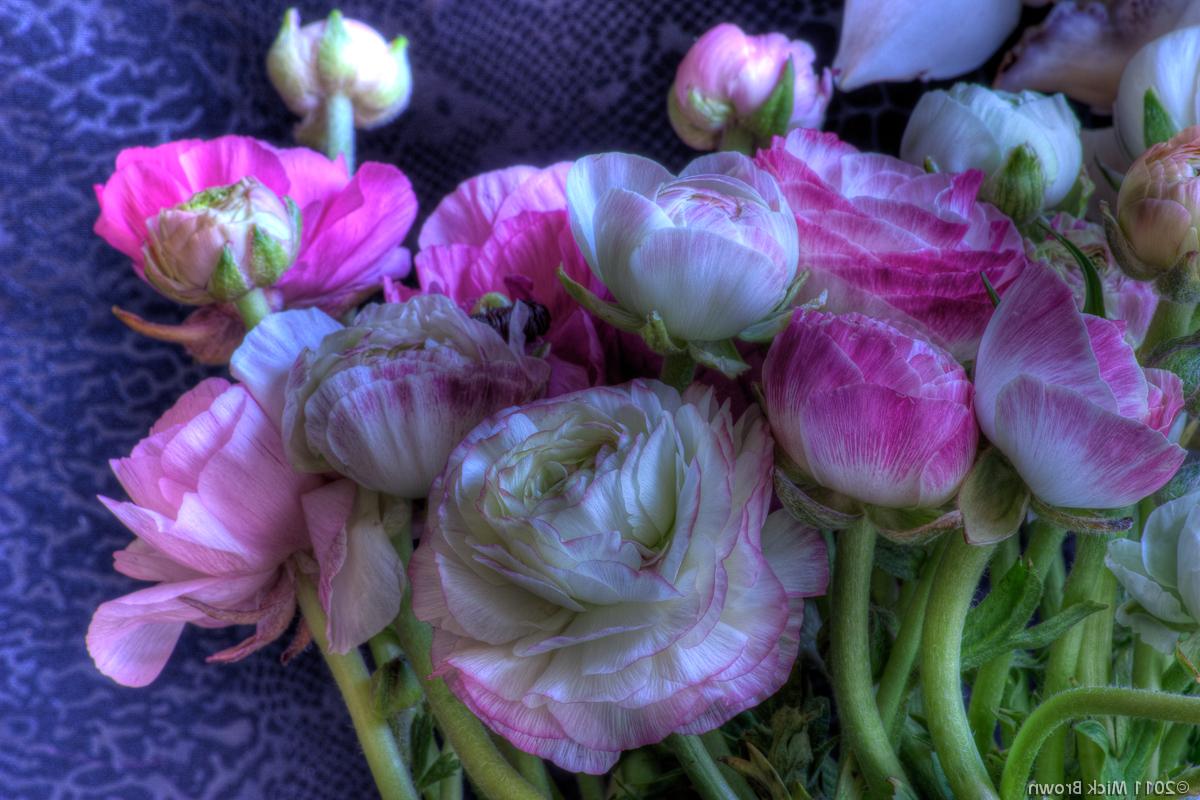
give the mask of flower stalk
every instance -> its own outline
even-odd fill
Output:
[[[684,735],[676,733],[668,737],[665,742],[674,754],[702,800],[731,800],[737,796],[719,769],[700,737],[693,735]]]

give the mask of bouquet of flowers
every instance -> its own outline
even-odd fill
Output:
[[[1056,3],[1001,64],[996,89],[962,82],[919,99],[895,157],[862,152],[820,129],[836,82],[843,91],[876,82],[953,77],[979,68],[1019,24],[1018,0],[850,0],[833,69],[818,69],[813,47],[781,34],[751,35],[724,23],[702,35],[681,62],[664,109],[677,135],[708,153],[675,173],[647,158],[615,151],[542,167],[513,166],[466,180],[424,218],[413,255],[403,245],[418,214],[411,184],[396,166],[355,162],[355,131],[385,125],[405,111],[413,87],[404,37],[388,42],[368,25],[334,13],[303,26],[293,10],[267,55],[269,74],[287,107],[300,117],[290,149],[235,135],[124,150],[104,186],[95,230],[165,297],[196,308],[180,325],[114,309],[132,329],[185,346],[198,362],[229,367],[180,397],[114,470],[129,499],[100,499],[134,535],[115,568],[149,585],[98,607],[86,643],[99,671],[128,687],[150,684],[162,671],[185,627],[254,626],[239,645],[209,657],[238,661],[285,635],[284,663],[315,641],[341,693],[382,798],[1016,798],[1181,796],[1200,784],[1200,16],[1196,3]],[[1063,91],[1100,114],[1113,109],[1114,127],[1084,131]],[[954,36],[927,38],[933,17],[958,20]]]

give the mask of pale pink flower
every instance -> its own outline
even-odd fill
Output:
[[[884,154],[862,153],[830,134],[798,129],[758,154],[757,163],[777,178],[798,223],[802,268],[811,272],[800,296],[810,300],[827,291],[827,311],[855,311],[921,328],[931,340],[965,361],[972,358],[993,308],[979,272],[984,272],[1001,295],[1026,265],[1023,239],[1011,221],[993,206],[976,200],[984,175],[976,170],[957,174],[926,173],[920,168]]]
[[[735,422],[726,405],[718,407],[710,390],[691,389],[683,395],[655,381],[618,387],[599,387],[505,411],[480,424],[455,451],[430,496],[427,528],[410,566],[414,612],[434,627],[432,654],[436,672],[485,724],[520,748],[573,771],[601,773],[615,765],[621,751],[657,742],[674,732],[697,733],[711,730],[775,692],[786,681],[797,652],[804,597],[822,593],[828,576],[825,549],[816,531],[798,526],[783,511],[767,516],[771,496],[772,442],[759,412],[752,409]]]
[[[1168,273],[1183,261],[1195,257],[1200,248],[1200,124],[1185,129],[1167,141],[1156,144],[1138,157],[1126,172],[1118,194],[1116,215],[1119,231],[1114,231],[1118,256],[1127,270],[1132,268],[1135,276],[1144,279]]]
[[[155,425],[128,458],[113,460],[112,467],[131,501],[101,500],[138,538],[114,556],[117,571],[156,584],[99,606],[87,634],[87,646],[99,670],[123,685],[144,686],[162,671],[186,623],[207,627],[255,623],[257,632],[241,644],[209,657],[217,662],[241,659],[282,635],[295,613],[293,554],[313,550],[320,568],[321,597],[330,614],[328,634],[340,651],[361,643],[384,626],[398,610],[403,574],[393,549],[377,531],[363,529],[370,520],[363,502],[356,508],[355,486],[347,480],[329,483],[320,477],[296,474],[288,465],[277,429],[245,389],[213,377],[186,393]],[[364,593],[364,588],[391,584],[391,591]]]
[[[114,174],[95,189],[101,210],[94,230],[112,246],[131,258],[138,276],[145,278],[144,248],[149,237],[148,222],[161,211],[183,203],[205,189],[227,186],[250,176],[280,197],[291,197],[303,216],[301,246],[296,260],[268,294],[274,308],[317,306],[336,316],[353,307],[375,291],[384,277],[401,278],[410,271],[410,254],[400,246],[416,215],[416,200],[409,181],[396,167],[378,163],[364,163],[351,178],[341,161],[332,161],[307,148],[280,149],[249,137],[227,136],[212,140],[182,140],[150,148],[130,148],[119,153]],[[223,350],[227,358],[238,343],[232,335]]]
[[[1049,505],[1081,509],[1116,509],[1139,501],[1168,482],[1183,461],[1186,452],[1166,437],[1183,403],[1180,378],[1164,370],[1142,369],[1124,335],[1126,325],[1079,312],[1071,289],[1048,268],[1035,264],[1006,293],[982,340],[975,369],[976,413],[984,434],[1009,459],[1035,496]]]
[[[968,472],[976,454],[978,431],[972,408],[972,387],[963,369],[949,353],[884,322],[853,313],[839,315],[799,309],[787,329],[774,340],[763,368],[764,394],[773,433],[786,454],[818,484],[865,503],[890,508],[936,508],[950,499]]]

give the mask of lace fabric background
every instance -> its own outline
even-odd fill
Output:
[[[96,672],[83,646],[87,623],[98,602],[132,591],[137,583],[111,571],[111,554],[132,536],[94,500],[97,494],[122,496],[106,459],[127,453],[163,410],[205,374],[174,346],[141,339],[108,312],[115,303],[154,320],[176,321],[185,314],[135,278],[126,260],[90,232],[98,210],[91,186],[106,179],[121,148],[237,132],[289,145],[292,119],[267,82],[263,60],[287,3],[238,0],[0,0],[0,454],[0,794],[9,799],[331,798],[371,796],[374,791],[344,709],[317,653],[311,650],[283,669],[278,662],[282,643],[236,665],[206,667],[203,657],[243,638],[245,629],[187,630],[161,678],[146,690],[123,689]],[[825,65],[833,59],[841,4],[816,0],[780,2],[665,0],[351,0],[340,7],[390,35],[409,36],[416,88],[412,107],[397,124],[359,136],[360,159],[397,162],[413,180],[424,214],[460,181],[478,172],[521,162],[540,164],[612,148],[644,153],[677,168],[690,157],[666,122],[665,97],[677,63],[694,37],[721,20],[735,21],[754,33],[777,29],[812,41]],[[835,100],[827,126],[860,147],[894,151],[919,86],[872,87]],[[327,14],[326,5],[302,3],[305,21]]]

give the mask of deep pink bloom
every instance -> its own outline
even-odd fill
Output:
[[[570,232],[566,211],[565,180],[571,163],[563,162],[541,169],[522,165],[481,174],[462,183],[438,205],[422,227],[415,263],[421,291],[446,294],[470,312],[484,295],[497,292],[511,299],[532,299],[548,307],[551,326],[544,338],[552,345],[549,360],[554,369],[549,393],[553,395],[604,382],[605,351],[614,347],[615,331],[604,328],[566,294],[556,274],[560,264],[573,279],[598,292],[604,291],[592,277]],[[402,299],[404,292],[392,290],[388,300]]]
[[[147,221],[161,210],[184,202],[203,189],[232,184],[251,175],[280,197],[289,196],[299,206],[303,219],[301,249],[295,262],[269,293],[276,308],[318,306],[336,316],[376,292],[383,277],[402,278],[410,269],[410,254],[400,246],[416,215],[416,199],[408,180],[395,166],[367,162],[350,178],[341,160],[335,162],[308,148],[280,149],[250,137],[226,136],[212,140],[181,140],[150,148],[128,148],[118,155],[115,174],[95,188],[101,211],[94,230],[111,245],[131,258],[138,275],[144,277],[143,247],[147,239]],[[226,348],[230,353],[238,342],[233,339]]]
[[[99,670],[124,685],[143,686],[154,680],[164,667],[186,622],[206,627],[254,623],[257,632],[243,643],[210,657],[214,661],[236,661],[281,636],[295,614],[294,573],[289,560],[294,553],[313,549],[320,565],[322,598],[330,615],[329,637],[345,649],[378,631],[398,609],[401,573],[389,543],[385,550],[352,529],[356,487],[349,481],[327,483],[323,478],[295,473],[287,462],[278,430],[244,388],[212,377],[188,392],[157,422],[128,458],[114,460],[111,466],[132,500],[100,499],[137,537],[127,548],[115,554],[115,568],[124,575],[158,584],[100,605],[87,634],[87,646]],[[396,588],[391,597],[373,598],[367,605],[354,587],[390,573]]]
[[[786,330],[774,340],[763,369],[764,391],[773,433],[784,451],[820,485],[872,505],[897,508],[938,507],[952,497],[974,460],[979,436],[972,409],[972,388],[962,367],[946,352],[889,324],[854,313],[839,315],[799,309]]]
[[[975,369],[976,411],[983,433],[1012,463],[1038,499],[1056,506],[1087,509],[1119,508],[1136,502],[1160,488],[1182,464],[1186,452],[1166,438],[1183,402],[1180,378],[1169,372],[1139,366],[1133,350],[1124,337],[1125,324],[1080,313],[1070,288],[1048,268],[1035,264],[1007,291],[982,340]]]
[[[993,308],[979,273],[984,272],[1001,295],[1026,265],[1023,239],[1011,221],[994,207],[976,200],[984,175],[976,171],[954,174],[927,174],[920,168],[883,154],[861,153],[833,135],[810,130],[797,130],[758,153],[757,162],[777,178],[798,223],[802,268],[812,272],[802,292],[806,298],[828,291],[828,311],[858,311],[880,318],[900,320],[923,329],[932,340],[963,360],[972,359]]]
[[[434,627],[432,657],[437,673],[484,723],[520,748],[576,772],[603,773],[617,761],[620,751],[660,741],[672,732],[704,733],[763,700],[785,683],[796,655],[805,597],[823,593],[828,575],[824,545],[816,531],[800,527],[782,510],[769,516],[773,445],[759,411],[753,408],[736,421],[710,390],[694,387],[682,395],[659,382],[637,382],[619,387],[599,387],[503,411],[474,429],[455,451],[430,495],[427,528],[410,564],[414,613]]]

